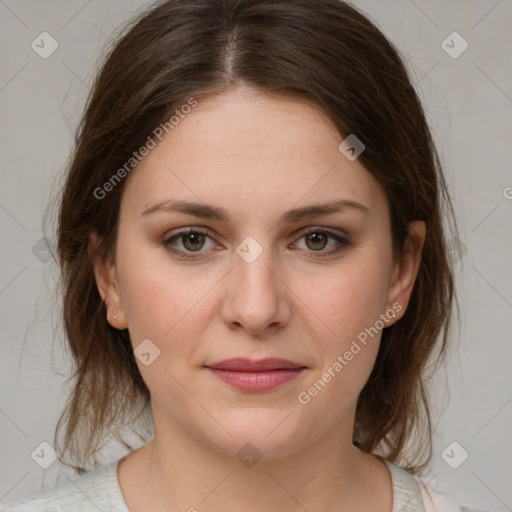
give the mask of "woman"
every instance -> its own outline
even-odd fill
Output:
[[[140,16],[112,49],[96,79],[77,138],[62,197],[58,232],[67,336],[76,367],[73,392],[55,432],[61,459],[82,473],[110,434],[121,437],[119,429],[145,418],[154,437],[119,460],[80,476],[76,481],[8,506],[4,510],[202,510],[278,511],[315,510],[424,510],[432,506],[428,490],[414,477],[431,457],[431,426],[424,381],[426,365],[443,360],[454,295],[453,273],[446,249],[442,210],[451,221],[452,211],[441,168],[422,107],[397,51],[368,19],[348,4],[333,0],[169,0]]]

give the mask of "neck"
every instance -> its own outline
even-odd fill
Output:
[[[131,505],[138,499],[141,506],[133,506],[133,510],[182,510],[191,512],[207,510],[211,512],[225,511],[228,503],[230,509],[242,512],[271,511],[293,512],[305,510],[346,511],[370,510],[377,504],[382,511],[382,498],[391,503],[391,481],[386,467],[374,457],[363,453],[352,445],[352,430],[337,425],[326,436],[283,457],[268,459],[263,454],[262,459],[250,446],[238,457],[196,438],[165,416],[157,416],[161,421],[155,421],[155,438],[138,451],[136,465],[139,477],[132,479],[145,489],[144,498],[133,497]],[[130,489],[126,489],[126,494],[130,496]]]

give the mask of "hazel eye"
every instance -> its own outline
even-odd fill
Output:
[[[304,249],[306,252],[315,253],[315,257],[328,257],[338,253],[352,244],[344,237],[338,234],[315,227],[310,229],[310,230],[301,236],[300,240],[305,240],[304,247],[298,242],[291,245],[299,249]],[[324,249],[329,248],[329,250]]]
[[[315,232],[309,234],[305,236],[306,245],[313,250],[320,250],[325,248],[329,240],[329,236],[322,232]]]
[[[162,245],[169,251],[177,255],[182,258],[191,258],[200,257],[189,253],[203,253],[215,246],[215,243],[211,237],[204,231],[197,229],[188,229],[181,231],[162,241]],[[210,244],[206,243],[210,240]]]
[[[207,257],[207,253],[216,247],[216,243],[209,231],[198,228],[188,228],[172,234],[161,242],[165,249],[181,259],[194,259]],[[322,258],[333,257],[352,244],[343,236],[318,227],[312,227],[295,242],[288,247],[293,249],[297,249],[317,258]]]
[[[183,245],[187,250],[194,251],[198,251],[204,246],[206,237],[203,233],[192,232],[181,236],[182,241]]]

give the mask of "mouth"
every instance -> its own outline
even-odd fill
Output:
[[[253,360],[241,358],[224,360],[210,365],[205,366],[212,374],[228,384],[238,389],[254,392],[268,391],[276,388],[298,377],[307,367],[284,359],[273,358],[269,358],[261,360]]]

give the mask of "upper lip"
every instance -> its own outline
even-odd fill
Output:
[[[295,363],[291,361],[279,358],[268,358],[257,360],[253,360],[245,358],[231,358],[207,365],[206,366],[210,368],[215,369],[252,372],[265,371],[284,369],[296,369],[305,368],[305,366]]]

